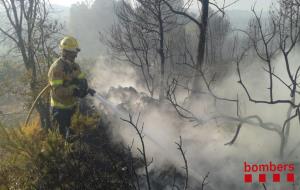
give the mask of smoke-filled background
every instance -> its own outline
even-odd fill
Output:
[[[283,160],[279,160],[279,152],[280,140],[277,134],[263,129],[259,126],[246,125],[242,128],[237,140],[233,145],[225,145],[233,138],[237,124],[226,120],[224,122],[212,121],[204,125],[195,126],[192,122],[183,121],[169,104],[158,105],[152,106],[147,104],[147,101],[143,101],[144,90],[139,85],[139,78],[135,77],[134,70],[126,65],[114,64],[99,58],[96,64],[92,75],[94,87],[100,92],[107,95],[109,101],[116,105],[124,103],[133,109],[131,113],[137,118],[138,113],[141,113],[141,121],[144,125],[145,140],[147,155],[154,160],[150,168],[156,172],[163,170],[172,164],[179,170],[184,171],[182,168],[184,163],[175,143],[179,141],[180,135],[183,140],[183,147],[185,151],[188,162],[191,177],[194,183],[201,183],[205,175],[210,172],[207,189],[249,189],[255,189],[260,188],[258,184],[251,186],[244,183],[244,162],[251,163],[268,163],[271,161],[274,163],[297,163],[299,158],[299,151],[297,148],[299,142],[297,135],[300,131],[297,122],[293,123],[291,130],[291,136],[289,140],[290,147],[287,152],[297,149],[293,155]],[[248,102],[243,90],[237,82],[238,78],[237,74],[231,73],[223,78],[215,87],[216,93],[225,97],[233,97],[240,96],[241,112],[244,115],[258,115],[267,122],[274,122],[280,125],[286,116],[285,114],[289,106],[274,106],[253,104]],[[269,96],[265,91],[267,87],[265,72],[261,71],[261,61],[251,59],[242,64],[242,73],[247,84],[249,91],[255,94],[257,99]],[[204,97],[196,100],[191,108],[196,115],[202,119],[208,118],[220,113],[231,115],[236,115],[236,105],[228,103],[221,103],[215,109],[213,99]],[[119,119],[120,115],[115,118],[112,133],[114,140],[130,145],[134,139],[134,146],[135,154],[138,155],[136,147],[140,146],[136,132],[132,127]],[[286,73],[283,73],[285,65],[281,65],[282,57],[276,57],[276,69],[281,77],[286,77]],[[276,96],[285,98],[286,94],[284,93],[283,88],[278,82],[274,84],[279,86],[276,89]],[[269,184],[272,189],[280,189],[279,185]],[[297,54],[293,53],[292,59],[297,60]],[[106,76],[110,74],[109,81],[106,81]],[[126,112],[122,112],[125,113],[121,117],[127,118]],[[191,184],[191,187],[198,186],[195,184]],[[236,65],[228,65],[231,68]],[[296,166],[296,172],[300,168]],[[97,99],[95,105],[99,104]],[[283,186],[288,184],[282,183]]]
[[[300,5],[296,1],[256,2],[251,2],[252,11],[248,1],[237,2],[227,8],[221,1],[212,2],[207,10],[208,14],[206,30],[206,38],[203,43],[203,60],[199,59],[199,41],[203,25],[171,11],[169,6],[184,12],[200,22],[203,14],[202,4],[198,2],[175,0],[157,1],[153,0],[125,1],[97,0],[74,3],[70,6],[56,5],[54,1],[53,10],[50,15],[65,25],[60,33],[76,36],[82,49],[77,61],[87,74],[90,87],[96,89],[98,96],[88,98],[108,122],[109,137],[115,143],[130,147],[134,157],[140,158],[142,145],[136,129],[140,129],[148,162],[152,162],[148,167],[153,188],[157,190],[164,189],[175,189],[174,183],[183,190],[187,169],[188,171],[188,189],[202,189],[212,190],[219,189],[225,190],[240,189],[266,189],[299,188],[299,144],[299,84],[297,80],[299,76],[299,36],[300,32],[298,15]],[[296,184],[286,183],[282,175],[282,183],[273,183],[270,179],[264,184],[258,183],[258,172],[254,176],[252,184],[245,184],[244,179],[244,162],[255,164],[281,163],[286,164],[295,163]],[[9,81],[4,84],[0,83],[13,91],[8,94],[1,92],[0,110],[8,110],[6,104],[12,97],[16,100],[29,92],[18,94],[18,88],[22,83],[11,88],[13,82]],[[4,79],[10,78],[9,71],[20,72],[18,65],[11,67],[3,63],[0,75]],[[144,166],[139,166],[137,172],[141,177],[141,189],[147,189]],[[28,105],[20,100],[23,104],[11,106],[12,111],[23,109]],[[129,120],[131,115],[134,122],[139,121],[135,127],[123,120]],[[177,147],[182,139],[182,153]],[[176,181],[173,175],[174,168],[178,174]],[[159,11],[162,21],[156,16],[155,11]],[[196,70],[198,62],[202,65],[201,70]],[[188,168],[185,168],[184,155]],[[234,1],[225,3],[231,5]],[[23,81],[20,76],[17,81]],[[284,100],[278,103],[274,100]],[[272,99],[270,93],[272,88]]]

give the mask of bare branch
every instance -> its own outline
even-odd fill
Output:
[[[201,190],[204,190],[204,187],[209,183],[207,182],[206,182],[209,176],[210,172],[208,172],[203,179],[201,186]]]
[[[144,139],[143,131],[144,123],[142,125],[141,129],[139,129],[138,124],[140,116],[140,114],[139,112],[138,118],[136,122],[133,121],[133,117],[130,113],[129,116],[129,120],[121,118],[121,120],[122,120],[128,123],[134,128],[138,135],[141,143],[142,145],[142,149],[138,148],[138,150],[140,153],[143,159],[143,162],[146,175],[147,183],[148,190],[151,190],[151,186],[149,173],[148,168],[150,163],[147,160],[146,152],[145,148]]]
[[[185,171],[185,181],[184,190],[187,190],[188,188],[189,172],[188,165],[185,153],[183,150],[182,143],[182,138],[180,135],[180,138],[179,143],[175,142],[175,143],[177,146],[177,148],[180,152],[182,156],[184,162],[184,166],[183,168]]]
[[[200,27],[202,27],[202,24],[196,19],[187,13],[183,11],[176,10],[165,0],[162,1],[168,6],[170,10],[176,14],[184,16],[188,18],[192,21],[197,25]]]
[[[230,142],[223,144],[226,145],[230,145],[234,144],[239,134],[240,130],[242,126],[242,123],[241,123],[239,124],[238,124],[236,132],[233,138]]]

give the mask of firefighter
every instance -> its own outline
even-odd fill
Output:
[[[61,51],[61,55],[51,66],[48,73],[48,77],[50,85],[51,93],[50,91],[51,101],[51,111],[52,117],[54,124],[58,125],[60,134],[65,138],[68,138],[70,132],[69,127],[70,129],[72,115],[75,113],[76,107],[79,98],[84,98],[87,94],[94,95],[95,91],[87,86],[88,84],[84,74],[77,63],[74,62],[80,50],[77,40],[74,37],[68,36],[62,39],[59,46]]]

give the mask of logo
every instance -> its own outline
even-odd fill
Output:
[[[264,183],[268,182],[279,183],[281,182],[294,183],[296,177],[294,172],[295,168],[295,167],[294,163],[288,163],[290,164],[283,163],[275,164],[270,161],[269,163],[261,164],[252,164],[245,162],[244,163],[244,182],[247,183],[251,183],[255,182]]]

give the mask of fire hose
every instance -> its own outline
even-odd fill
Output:
[[[42,89],[34,101],[30,109],[25,122],[25,127],[27,126],[31,115],[36,104],[40,97],[50,88],[50,84],[49,84],[45,87],[43,88],[45,89]]]
[[[112,103],[106,100],[102,97],[99,93],[95,92],[94,97],[104,104],[104,105],[117,115],[122,116],[124,117],[126,114],[117,109]],[[50,88],[50,84],[49,84],[43,88],[38,95],[34,101],[30,109],[25,122],[25,128],[28,125],[29,121],[35,106],[42,95],[47,92]]]

